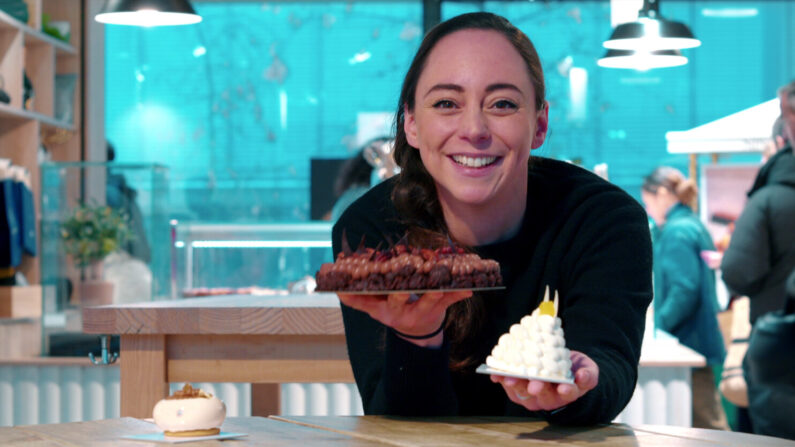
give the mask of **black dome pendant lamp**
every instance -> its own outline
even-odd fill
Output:
[[[95,20],[100,23],[149,27],[158,26],[181,25],[195,24],[202,20],[193,8],[188,0],[106,0],[102,11],[95,16]]]
[[[650,52],[664,50],[678,50],[697,47],[702,44],[693,34],[687,25],[683,23],[664,19],[659,12],[659,0],[645,0],[639,12],[637,21],[618,25],[613,31],[609,39],[602,44],[605,48],[615,50],[640,50]]]

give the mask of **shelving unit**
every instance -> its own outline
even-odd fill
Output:
[[[9,104],[0,103],[0,158],[9,158],[13,164],[27,168],[31,174],[37,221],[41,220],[40,199],[41,184],[38,157],[39,147],[44,145],[56,161],[77,161],[81,159],[83,142],[81,127],[82,114],[81,105],[83,77],[82,73],[83,61],[80,53],[83,19],[84,0],[26,0],[29,10],[30,23],[22,23],[0,10],[0,86],[12,98]],[[56,76],[61,74],[75,74],[77,80],[74,90],[72,118],[70,122],[60,120],[55,117],[56,91]],[[0,287],[0,298],[17,294],[30,294],[32,289],[41,295],[39,258],[25,255],[21,264],[18,268],[32,285],[28,291],[26,287]],[[64,42],[41,32],[41,18],[46,12],[53,21],[67,21],[70,25],[70,42]],[[35,94],[28,104],[23,104],[24,86],[24,72],[30,80]],[[78,183],[66,188],[80,188]]]

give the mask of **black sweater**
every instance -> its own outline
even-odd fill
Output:
[[[526,212],[520,232],[510,240],[474,248],[479,255],[499,261],[506,290],[482,294],[485,307],[482,328],[476,342],[467,348],[483,361],[502,334],[540,303],[545,285],[558,290],[561,298],[560,311],[568,348],[583,352],[597,363],[600,370],[598,386],[556,414],[532,413],[510,402],[500,385],[492,383],[488,376],[474,373],[475,365],[468,370],[451,372],[448,365],[450,347],[447,339],[440,349],[423,348],[402,340],[366,314],[342,305],[349,355],[366,414],[386,414],[415,416],[470,415],[542,416],[553,422],[583,424],[610,422],[624,408],[634,391],[647,307],[651,299],[651,242],[646,215],[637,202],[620,189],[579,167],[545,158],[532,158],[530,169]],[[333,248],[335,257],[340,252],[343,229],[351,246],[355,247],[363,237],[367,247],[399,240],[406,232],[390,199],[393,182],[387,181],[375,187],[348,208],[333,228]]]

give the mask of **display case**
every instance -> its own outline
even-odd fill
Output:
[[[177,297],[212,295],[231,293],[286,293],[291,288],[301,287],[305,291],[313,291],[313,276],[323,262],[332,262],[331,237],[331,223],[322,221],[293,223],[250,224],[183,223],[174,221],[172,225],[172,253],[173,259],[172,296]]]
[[[49,162],[41,164],[41,264],[43,353],[52,353],[54,345],[76,343],[82,330],[81,308],[86,305],[117,304],[170,298],[170,241],[168,209],[168,169],[162,165],[94,162]]]

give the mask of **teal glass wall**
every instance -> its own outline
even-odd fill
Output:
[[[197,26],[164,28],[106,27],[107,136],[116,147],[119,162],[157,162],[170,167],[172,215],[180,220],[276,222],[309,220],[311,158],[348,158],[357,148],[357,117],[360,112],[393,112],[402,78],[422,36],[422,2],[199,2],[194,3],[204,20]],[[687,66],[641,72],[599,68],[595,62],[605,52],[600,43],[611,34],[609,1],[581,1],[443,2],[442,18],[473,10],[486,10],[505,15],[530,36],[541,55],[546,77],[551,122],[548,140],[536,154],[572,160],[591,168],[597,163],[608,163],[610,179],[637,198],[641,178],[660,163],[687,169],[687,156],[666,153],[665,131],[685,130],[775,97],[775,89],[795,76],[795,1],[666,1],[660,5],[663,16],[687,23],[704,45],[684,52],[691,60]],[[756,162],[758,155],[728,157],[724,162]]]
[[[195,3],[204,20],[197,26],[161,28],[106,27],[106,134],[115,147],[119,162],[157,161],[170,167],[173,217],[183,220],[222,221],[297,221],[309,219],[310,158],[348,158],[356,149],[357,116],[361,112],[391,112],[395,106],[402,77],[422,36],[420,3],[388,2],[357,3],[341,2],[277,3],[251,2]]]

